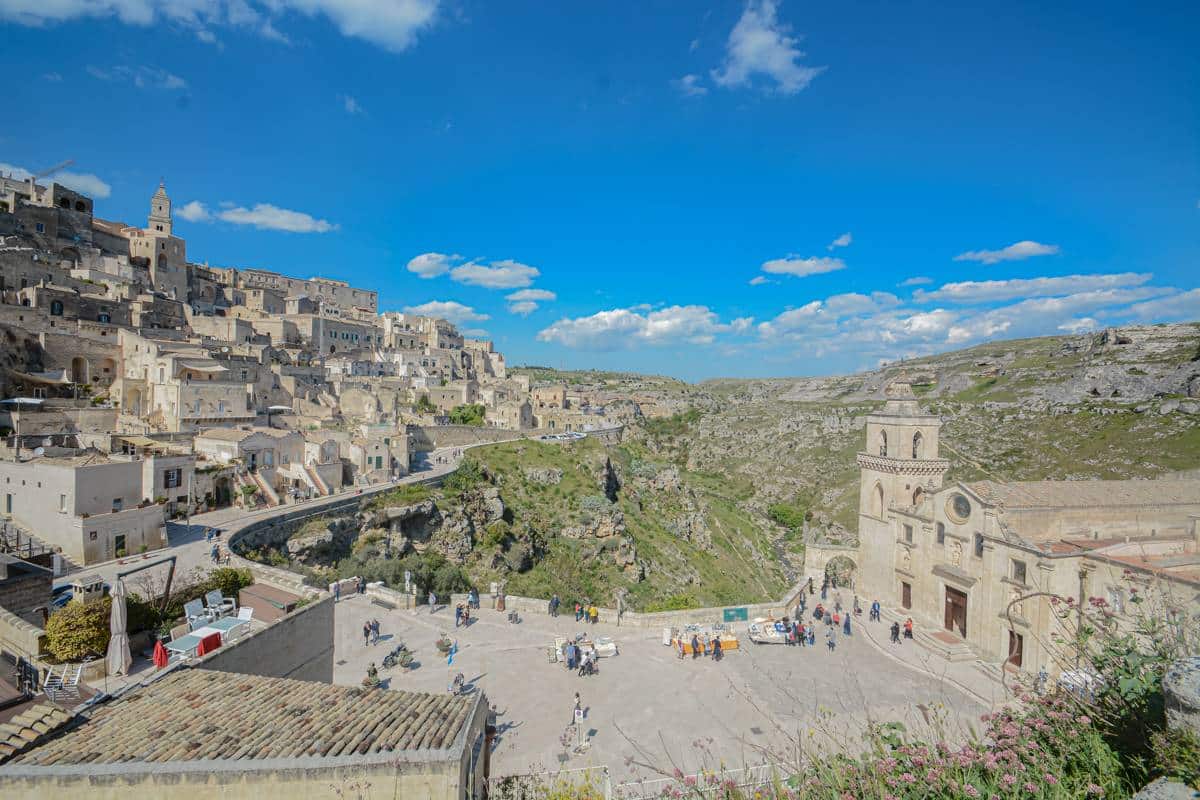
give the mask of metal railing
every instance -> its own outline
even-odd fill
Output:
[[[569,769],[552,772],[533,773],[489,778],[487,782],[487,800],[540,800],[557,792],[572,791],[571,796],[586,800],[609,800],[613,797],[611,777],[606,766]]]

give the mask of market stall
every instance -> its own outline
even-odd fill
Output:
[[[704,655],[712,655],[713,641],[719,638],[723,652],[738,649],[739,643],[738,637],[733,634],[730,626],[724,623],[714,623],[707,625],[688,625],[681,628],[664,629],[663,643],[669,645],[683,655],[691,655],[693,636],[698,640],[700,653]]]

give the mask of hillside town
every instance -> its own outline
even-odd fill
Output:
[[[144,227],[97,217],[92,199],[59,184],[0,177],[0,324],[6,334],[2,413],[5,537],[40,543],[79,566],[159,549],[167,543],[164,521],[226,507],[272,507],[405,477],[433,443],[420,431],[460,423],[515,435],[568,433],[612,427],[601,397],[567,393],[564,385],[531,385],[528,377],[509,374],[504,357],[488,339],[466,337],[447,320],[379,309],[377,291],[326,278],[300,279],[264,269],[213,266],[191,260],[163,183],[152,193]]]

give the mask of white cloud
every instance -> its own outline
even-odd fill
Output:
[[[993,302],[1014,299],[1069,294],[1100,289],[1143,285],[1152,278],[1152,273],[1080,274],[1064,276],[948,283],[933,291],[917,290],[914,294],[914,301],[921,303],[928,302],[950,302],[962,304]]]
[[[198,201],[192,201],[177,209],[174,214],[187,221],[194,222],[205,222],[211,220],[211,214],[205,205]]]
[[[511,313],[526,316],[536,310],[541,302],[555,301],[557,297],[554,292],[543,289],[523,289],[506,296],[505,300],[509,301],[508,309]]]
[[[537,268],[511,260],[492,261],[488,266],[475,262],[471,262],[455,267],[451,271],[451,279],[460,283],[494,289],[509,289],[529,286],[540,273]]]
[[[282,208],[266,203],[259,203],[250,208],[238,206],[227,208],[216,215],[221,220],[240,225],[250,225],[258,229],[283,231],[297,233],[323,233],[335,230],[338,226],[323,219],[317,219],[306,213]]]
[[[489,315],[477,311],[471,307],[455,301],[431,301],[423,304],[405,307],[404,312],[444,319],[458,326],[464,323],[482,321],[489,319]]]
[[[139,89],[155,89],[171,91],[187,89],[188,84],[184,79],[166,70],[156,67],[144,65],[136,66],[119,65],[107,69],[90,65],[85,68],[91,76],[107,82],[128,83]]]
[[[111,196],[111,186],[96,175],[89,173],[77,173],[69,171],[57,171],[38,180],[39,185],[47,185],[51,183],[56,183],[93,198],[105,199]],[[18,180],[26,180],[34,174],[28,170],[19,166],[0,162],[0,173],[9,175]]]
[[[403,51],[414,44],[418,36],[435,23],[440,0],[0,0],[0,20],[37,27],[78,19],[116,19],[125,24],[144,27],[160,23],[169,23],[193,30],[205,41],[202,33],[214,37],[209,28],[223,26],[250,31],[266,38],[286,42],[287,38],[273,24],[291,13],[327,19],[345,36],[364,40],[393,52]]]
[[[752,286],[758,286],[766,284],[775,283],[775,282],[762,275],[759,275],[752,278],[747,283]]]
[[[49,82],[60,82],[64,79],[61,74],[57,72],[48,72],[43,74],[43,79]]]
[[[709,90],[700,83],[701,79],[697,74],[687,74],[671,83],[683,94],[688,97],[697,97],[707,95]]]
[[[365,113],[365,110],[354,97],[347,95],[343,95],[339,97],[342,101],[345,112],[351,115],[356,115]]]
[[[824,257],[818,257],[802,258],[794,256],[789,256],[785,258],[770,260],[762,264],[762,271],[773,274],[786,274],[801,277],[832,272],[844,269],[846,265],[840,258]]]
[[[803,66],[797,62],[806,55],[797,48],[798,39],[789,35],[790,27],[779,22],[776,15],[777,7],[775,0],[748,0],[742,15],[732,30],[727,41],[725,61],[721,68],[710,71],[714,82],[723,87],[734,88],[749,85],[754,75],[762,76],[774,82],[777,91],[784,94],[794,94],[806,88],[825,68]]]
[[[906,279],[898,285],[902,287],[907,287],[923,285],[927,285],[933,283],[933,279],[925,276],[916,276]]]
[[[1135,304],[1129,309],[1132,315],[1142,320],[1155,321],[1169,321],[1196,320],[1200,319],[1200,287],[1189,291],[1181,292],[1157,299]]]
[[[729,324],[721,323],[717,314],[706,306],[691,305],[687,306],[673,306],[651,311],[639,312],[629,308],[606,310],[585,317],[561,319],[538,333],[538,341],[558,343],[571,348],[594,350],[630,349],[642,345],[657,346],[682,343],[704,345],[712,343],[718,334],[743,332],[749,329],[753,322],[752,318],[740,318]]]
[[[827,246],[827,250],[831,251],[835,249],[849,246],[852,242],[852,236],[850,232],[848,232],[838,237]]]
[[[974,261],[986,264],[993,264],[1005,261],[1018,260],[1023,260],[1031,257],[1058,254],[1060,250],[1059,246],[1042,244],[1034,241],[1023,240],[998,250],[981,250],[964,252],[954,257],[954,261]]]
[[[407,270],[425,279],[430,279],[445,274],[450,271],[453,265],[461,261],[462,257],[458,255],[448,255],[431,252],[419,255],[410,260],[407,265]]]
[[[1063,331],[1074,334],[1084,333],[1096,330],[1100,325],[1094,318],[1088,317],[1072,319],[1057,326],[1057,329]]]

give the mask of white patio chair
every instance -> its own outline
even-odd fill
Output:
[[[197,627],[201,626],[209,621],[210,616],[200,599],[188,601],[184,606],[184,612],[186,617],[189,630],[193,630]]]
[[[237,616],[238,619],[246,622],[252,621],[254,609],[251,607],[243,606],[238,609]]]
[[[234,599],[230,598],[225,598],[219,590],[212,590],[205,595],[205,603],[209,612],[213,618],[217,618],[226,614],[230,614],[236,610],[236,603]]]

